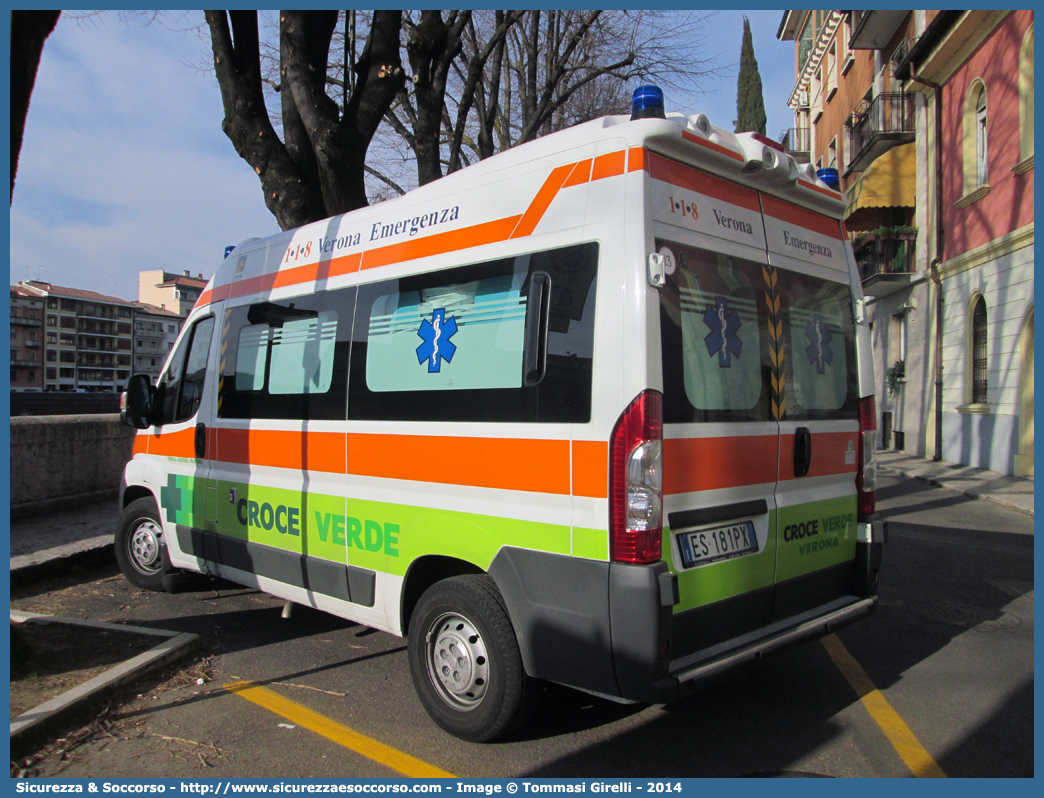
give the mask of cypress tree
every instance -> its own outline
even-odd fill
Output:
[[[766,117],[763,98],[762,82],[754,52],[751,31],[748,18],[744,15],[744,24],[737,92],[737,116],[735,132],[756,132],[764,135],[766,130]]]

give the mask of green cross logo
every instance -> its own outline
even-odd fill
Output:
[[[169,474],[167,485],[160,490],[160,504],[166,511],[166,520],[171,523],[179,523],[191,525],[192,497],[191,478]]]

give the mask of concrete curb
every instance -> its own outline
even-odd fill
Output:
[[[54,576],[64,576],[82,569],[105,564],[117,565],[112,542],[105,545],[71,552],[62,556],[54,557],[40,561],[12,567],[10,573],[10,588],[21,587]]]
[[[1027,508],[1022,504],[1014,501],[1008,500],[1001,495],[990,493],[981,492],[973,488],[968,488],[955,484],[951,481],[917,473],[909,469],[890,464],[879,464],[879,469],[907,478],[915,478],[934,486],[941,487],[972,498],[987,500],[1030,516],[1034,517],[1034,508]]]
[[[27,747],[71,720],[78,712],[106,697],[125,684],[191,653],[199,644],[198,635],[128,625],[88,621],[12,610],[9,615],[13,621],[41,620],[51,623],[74,625],[157,636],[165,638],[154,647],[126,661],[40,705],[15,718],[10,725],[10,747],[12,757],[20,755]]]

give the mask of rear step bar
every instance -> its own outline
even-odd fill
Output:
[[[870,614],[876,609],[877,596],[861,599],[854,596],[846,596],[803,613],[787,618],[755,631],[693,653],[671,662],[669,676],[657,683],[658,688],[678,688],[681,697],[695,691],[696,684],[745,662],[760,659],[770,652],[806,639],[820,637]]]

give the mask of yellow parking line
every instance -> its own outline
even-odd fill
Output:
[[[273,712],[332,741],[409,777],[416,778],[455,778],[452,774],[372,739],[288,699],[268,689],[246,681],[242,681],[225,685],[225,689]]]
[[[866,673],[834,633],[820,640],[833,661],[854,689],[869,713],[885,734],[904,762],[916,777],[946,778],[946,775],[903,720],[874,685]]]

